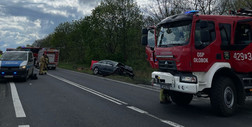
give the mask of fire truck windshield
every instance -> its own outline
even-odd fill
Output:
[[[166,47],[182,45],[188,44],[190,36],[191,30],[191,21],[185,21],[183,22],[173,23],[170,25],[161,26],[159,30],[160,30],[159,32],[158,43],[158,47]]]

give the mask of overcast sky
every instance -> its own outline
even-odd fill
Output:
[[[24,46],[28,44],[32,44],[36,39],[41,39],[54,31],[54,28],[59,24],[63,22],[79,19],[91,14],[91,10],[95,8],[99,4],[101,0],[0,0],[0,50],[4,51],[8,48],[15,48],[19,46]],[[148,0],[136,0],[139,6],[144,6]]]

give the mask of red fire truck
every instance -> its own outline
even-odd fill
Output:
[[[41,49],[38,54],[38,58],[39,58],[37,62],[37,66],[39,64],[39,60],[40,58],[43,54],[47,55],[49,60],[48,67],[50,69],[51,69],[55,70],[58,64],[59,60],[59,50],[55,49]]]
[[[160,85],[161,91],[164,91],[165,95],[169,95],[174,103],[181,105],[186,105],[190,103],[194,95],[201,97],[210,97],[211,104],[214,110],[221,115],[228,116],[234,114],[238,106],[244,104],[246,96],[252,95],[252,17],[248,16],[252,14],[252,11],[241,9],[234,15],[227,16],[211,15],[199,15],[197,11],[192,11],[168,17],[160,22],[157,26],[157,44],[154,49],[156,58],[157,58],[159,71],[154,71],[152,74],[153,83],[156,85]],[[142,34],[149,34],[147,36],[143,36],[142,43],[144,45],[148,44],[148,36],[153,36],[145,29]]]

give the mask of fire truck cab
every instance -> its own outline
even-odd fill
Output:
[[[160,22],[157,26],[157,44],[154,49],[156,58],[157,58],[159,71],[154,71],[152,74],[153,83],[156,85],[160,85],[160,88],[170,95],[173,102],[180,105],[185,105],[190,103],[194,95],[201,97],[210,97],[211,104],[214,110],[221,115],[226,116],[234,114],[238,105],[244,104],[246,96],[250,96],[252,91],[252,21],[252,17],[246,16],[252,14],[252,11],[246,10],[241,10],[236,13],[237,15],[228,16],[210,15],[198,15],[198,11],[192,11],[168,17]]]

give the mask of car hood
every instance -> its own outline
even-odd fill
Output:
[[[130,70],[128,71],[133,71],[132,67],[125,65],[125,69]]]
[[[27,65],[27,61],[0,61],[0,67],[17,67],[25,65]]]

